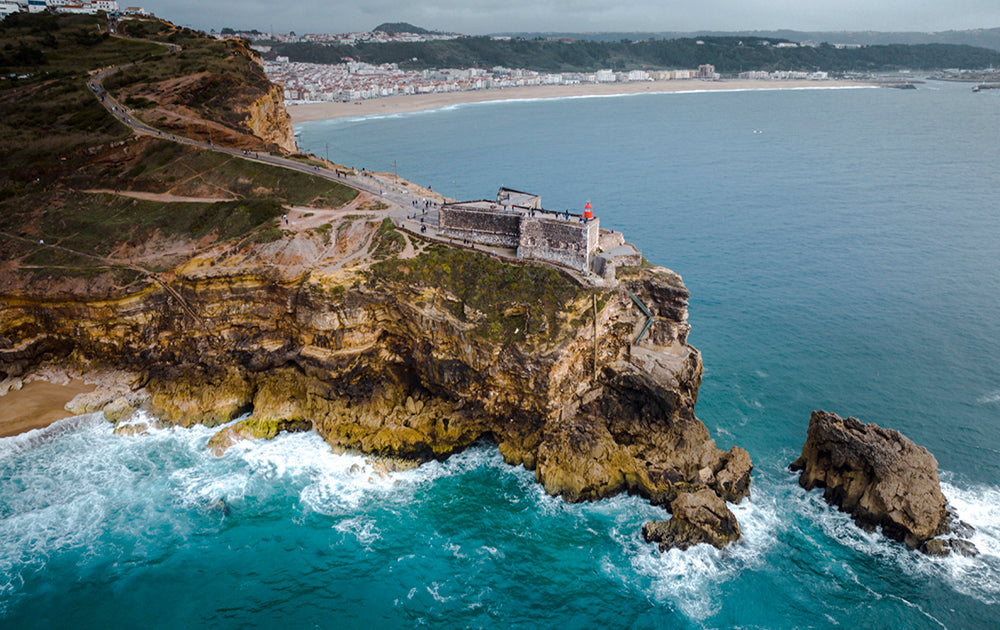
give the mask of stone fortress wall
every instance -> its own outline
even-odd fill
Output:
[[[495,201],[474,201],[443,204],[439,211],[439,235],[485,245],[516,249],[518,258],[548,261],[583,272],[590,271],[600,242],[599,218],[587,218],[579,214],[544,210],[537,195],[501,188]]]
[[[519,248],[520,227],[523,216],[521,212],[500,207],[489,208],[489,202],[464,202],[466,203],[443,204],[439,211],[439,233],[444,236],[465,240],[484,245],[511,248]],[[487,208],[477,205],[487,203]]]

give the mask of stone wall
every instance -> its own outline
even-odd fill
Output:
[[[595,219],[585,222],[564,221],[537,217],[527,216],[522,218],[518,257],[551,261],[581,271],[587,271],[590,266],[590,254],[596,250],[599,230],[599,220]]]
[[[598,248],[605,252],[625,244],[624,236],[622,232],[611,231],[607,230],[600,230],[599,241]]]
[[[590,269],[592,257],[599,245],[600,237],[599,220],[595,218],[585,222],[579,216],[524,208],[510,208],[484,201],[442,205],[439,214],[439,235],[479,244],[517,249],[517,258],[549,261],[585,272]]]
[[[465,206],[443,205],[439,212],[439,232],[441,236],[470,241],[476,243],[494,246],[514,248],[518,247],[522,214],[498,208],[494,209],[482,209]]]

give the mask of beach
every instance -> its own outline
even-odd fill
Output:
[[[874,87],[871,83],[842,80],[726,80],[714,81],[692,80],[671,80],[665,81],[538,86],[397,96],[349,102],[326,102],[302,104],[290,104],[287,108],[294,124],[317,120],[378,115],[388,115],[437,109],[463,104],[497,101],[614,96],[632,94],[710,91],[843,88],[850,87]]]
[[[0,398],[3,411],[0,415],[0,437],[8,437],[34,429],[43,428],[56,421],[74,415],[63,407],[78,394],[91,392],[95,389],[94,385],[85,383],[81,380],[72,380],[66,384],[58,384],[40,380],[27,383],[20,389],[10,391]]]

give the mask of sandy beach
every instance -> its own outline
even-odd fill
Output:
[[[288,105],[288,110],[294,123],[337,118],[395,114],[438,109],[459,104],[514,100],[609,96],[632,94],[730,90],[809,89],[857,87],[873,87],[870,83],[841,80],[811,81],[805,80],[730,80],[712,81],[690,80],[541,86],[399,96],[343,103],[330,102]]]
[[[27,383],[19,390],[9,392],[0,398],[0,437],[8,437],[34,429],[43,428],[56,421],[73,415],[63,407],[78,394],[90,392],[95,389],[95,385],[85,384],[83,380],[73,380],[65,385],[56,384],[44,381],[34,381]]]

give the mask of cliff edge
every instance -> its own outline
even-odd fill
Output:
[[[0,377],[19,375],[45,360],[71,361],[139,372],[151,413],[166,423],[220,425],[250,411],[250,418],[224,429],[211,445],[220,453],[236,439],[313,428],[334,448],[417,460],[445,457],[481,439],[495,440],[506,461],[532,469],[547,492],[570,501],[593,500],[629,491],[668,508],[678,495],[707,488],[729,501],[738,501],[749,494],[750,457],[741,447],[721,452],[693,412],[703,369],[699,352],[687,343],[687,291],[678,275],[660,267],[630,270],[619,289],[588,289],[554,268],[502,262],[480,253],[416,241],[365,217],[343,220],[333,236],[315,231],[266,245],[247,243],[219,258],[201,258],[114,297],[3,295],[0,304]],[[290,254],[330,240],[345,245],[307,270],[288,262]],[[633,341],[648,321],[634,302],[641,299],[653,316],[647,333],[637,345]],[[406,258],[390,251],[403,243],[421,250]],[[387,250],[385,258],[357,255]]]

